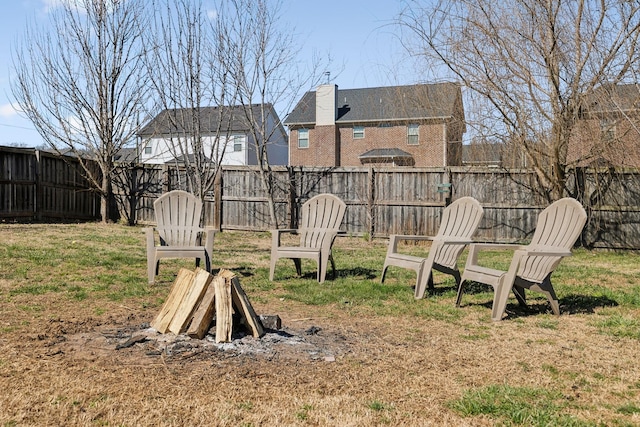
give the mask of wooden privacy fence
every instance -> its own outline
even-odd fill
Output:
[[[325,192],[336,194],[348,204],[342,228],[349,234],[385,237],[391,234],[415,234],[432,235],[437,232],[443,207],[452,200],[465,196],[475,197],[483,205],[485,213],[476,236],[477,240],[519,242],[528,240],[535,227],[538,213],[548,205],[547,201],[531,189],[536,187],[534,174],[529,171],[457,167],[443,168],[316,168],[275,167],[273,173],[276,189],[274,196],[279,227],[296,226],[299,206],[314,195]],[[83,177],[76,159],[33,149],[0,147],[0,221],[17,221],[100,220],[100,199]],[[572,196],[581,201],[588,213],[588,222],[580,241],[584,246],[618,249],[640,249],[640,170],[615,171],[607,170],[578,169],[570,176],[568,184]],[[225,230],[266,230],[270,228],[268,201],[255,167],[228,167],[223,167],[215,187],[205,198],[204,223]],[[153,222],[153,201],[164,192],[181,187],[177,178],[180,174],[167,165],[122,165],[115,183],[116,200],[121,217],[131,218],[130,223]]]
[[[500,169],[455,167],[449,168],[291,168],[275,167],[273,173],[277,188],[274,195],[279,227],[296,226],[298,207],[314,195],[326,192],[337,195],[347,203],[347,210],[342,228],[349,234],[385,237],[391,234],[414,234],[433,235],[437,232],[443,207],[452,200],[465,196],[475,197],[484,207],[484,216],[476,235],[476,240],[487,241],[516,242],[528,241],[534,231],[538,213],[548,205],[545,199],[531,190],[535,186],[533,173],[526,171],[505,171]],[[568,183],[575,197],[584,203],[590,217],[580,242],[589,247],[628,249],[640,249],[640,173],[636,171],[619,172],[612,174],[608,171],[578,170]],[[223,230],[246,230],[263,231],[270,229],[270,222],[267,197],[262,188],[257,169],[253,167],[223,167],[217,184],[205,201],[205,225],[211,225]],[[164,165],[144,173],[159,180],[152,185],[158,192],[149,192],[139,199],[138,221],[153,222],[152,202],[163,192],[180,187],[167,172],[168,166]]]
[[[83,177],[77,159],[70,157],[61,157],[53,153],[32,149],[0,147],[0,220],[25,221],[95,220],[100,218],[100,199]]]

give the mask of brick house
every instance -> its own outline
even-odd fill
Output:
[[[453,83],[439,83],[341,90],[335,85],[321,85],[314,91],[307,92],[298,103],[284,122],[289,129],[289,164],[293,166],[317,166],[322,167],[345,166],[360,166],[364,164],[427,167],[456,166],[462,163],[462,137],[465,130],[464,112],[460,85]]]
[[[226,106],[222,107],[203,107],[197,110],[189,109],[164,109],[138,132],[138,142],[139,158],[141,163],[158,164],[178,162],[185,156],[193,156],[191,141],[195,122],[199,125],[205,155],[223,165],[258,165],[256,146],[245,108],[241,106]],[[274,108],[269,104],[264,107],[268,140],[266,147],[270,165],[287,165],[288,153],[286,132]],[[261,104],[251,105],[251,117],[261,118]]]
[[[599,87],[592,95],[588,96],[580,113],[580,118],[572,134],[567,152],[567,163],[581,166],[640,167],[640,87],[636,84],[625,84],[619,85],[608,84]]]

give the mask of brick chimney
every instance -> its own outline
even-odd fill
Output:
[[[340,158],[339,133],[336,123],[338,88],[335,84],[320,85],[316,91],[316,121],[315,125],[316,143],[316,162],[318,166],[340,166]]]

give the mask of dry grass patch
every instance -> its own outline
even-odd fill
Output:
[[[267,355],[222,351],[158,354],[143,343],[116,351],[117,333],[141,329],[155,317],[180,266],[194,268],[188,260],[162,261],[158,285],[147,286],[143,231],[119,225],[4,225],[0,225],[0,387],[11,391],[0,394],[0,425],[153,425],[286,426],[435,425],[599,425],[628,426],[640,424],[640,339],[628,332],[638,328],[639,255],[579,251],[560,266],[555,279],[563,313],[559,319],[549,314],[545,301],[532,294],[532,308],[523,311],[510,300],[508,320],[495,324],[489,321],[491,294],[481,287],[474,287],[459,310],[454,307],[455,291],[452,280],[436,274],[436,291],[424,300],[413,301],[413,273],[397,269],[389,272],[388,284],[378,283],[387,241],[366,242],[359,238],[338,238],[335,249],[338,277],[318,285],[313,264],[303,264],[304,277],[297,279],[291,261],[280,260],[274,283],[268,281],[270,237],[267,233],[221,233],[216,237],[214,265],[236,271],[258,314],[279,314],[287,330],[336,356],[332,359],[317,358],[291,344]],[[304,335],[312,326],[320,330],[313,337]]]

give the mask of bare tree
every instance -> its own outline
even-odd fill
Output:
[[[154,136],[165,139],[176,164],[184,165],[186,172],[184,187],[202,198],[212,187],[229,140],[232,117],[227,107],[235,102],[236,89],[232,86],[226,68],[220,62],[226,56],[224,36],[219,31],[219,20],[209,17],[201,2],[188,0],[162,0],[156,3],[157,12],[150,40],[147,44],[151,47],[147,65],[158,108],[162,110],[161,122],[162,126]]]
[[[301,68],[298,62],[298,56],[302,47],[292,26],[284,24],[281,19],[282,2],[261,0],[229,0],[219,12],[220,37],[226,37],[225,44],[228,48],[224,62],[228,68],[230,77],[238,89],[238,98],[246,123],[249,127],[251,141],[254,145],[260,181],[267,197],[271,227],[278,227],[274,196],[278,188],[269,159],[269,147],[275,136],[282,128],[282,123],[270,123],[271,112],[275,105],[288,112],[302,92],[318,83],[329,62],[318,57],[305,69]]]
[[[568,169],[573,166],[567,156],[569,145],[587,99],[604,83],[615,84],[627,81],[638,67],[638,39],[640,35],[640,3],[623,0],[584,0],[570,1],[548,0],[509,0],[498,2],[475,0],[444,0],[433,2],[408,0],[398,20],[405,44],[412,54],[422,57],[431,64],[442,64],[441,72],[464,83],[476,100],[480,100],[476,120],[470,120],[480,138],[512,144],[525,154],[527,164],[536,171],[537,191],[550,201],[567,194]]]
[[[144,2],[137,0],[65,0],[50,15],[50,27],[39,27],[35,24],[28,26],[21,41],[14,50],[12,93],[21,109],[48,145],[60,152],[71,151],[79,160],[88,179],[101,196],[101,215],[103,222],[110,219],[109,202],[112,196],[112,176],[114,169],[114,156],[120,149],[133,140],[136,130],[135,118],[147,101],[146,77],[142,63],[143,54],[142,35],[146,27]],[[91,166],[93,161],[98,165],[97,169]]]

